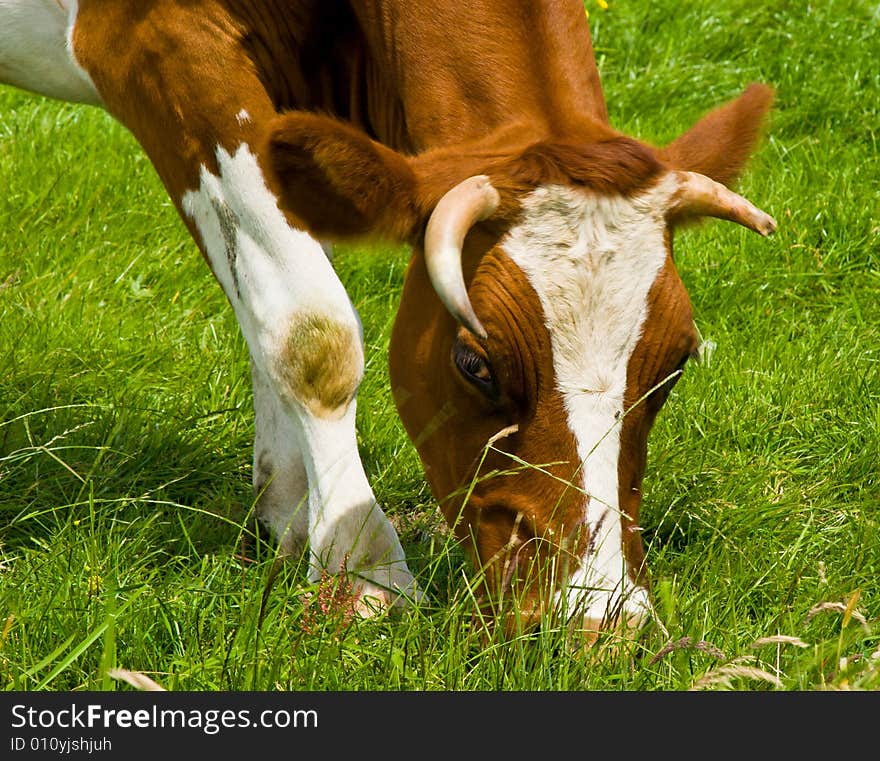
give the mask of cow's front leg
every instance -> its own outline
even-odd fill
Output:
[[[415,594],[414,584],[395,530],[376,501],[363,469],[357,448],[355,426],[355,403],[353,399],[340,414],[328,416],[305,413],[301,419],[305,463],[309,482],[309,506],[310,576],[316,581],[325,569],[334,572],[344,570],[351,574],[361,597],[360,611],[367,613],[374,606],[400,605]]]
[[[197,228],[215,274],[229,297],[250,350],[255,397],[255,484],[258,490],[258,516],[274,533],[284,552],[296,552],[307,535],[310,549],[310,578],[318,580],[324,572],[351,574],[356,592],[383,605],[401,604],[414,593],[414,583],[396,532],[374,498],[358,453],[355,428],[356,396],[365,365],[359,318],[321,245],[311,236],[290,226],[265,182],[256,157],[244,143],[232,154],[219,147],[216,152],[217,174],[203,166],[198,189],[186,192],[181,207]]]
[[[204,254],[234,310],[250,352],[255,391],[257,513],[275,534],[283,553],[295,552],[309,537],[311,578],[345,569],[356,578],[356,589],[394,603],[415,586],[395,531],[376,503],[359,459],[354,425],[355,399],[364,366],[360,321],[320,242],[299,228],[291,210],[282,208],[259,159],[267,125],[277,118],[274,99],[264,86],[280,81],[251,58],[251,40],[262,40],[262,22],[251,36],[246,4],[215,4],[208,13],[200,3],[145,4],[138,44],[118,31],[130,25],[130,3],[81,2],[68,40],[79,64],[93,81],[103,103],[140,141]],[[284,49],[284,61],[297,61],[297,51]]]
[[[356,388],[362,373],[363,362],[359,330],[329,316],[297,315],[287,340],[287,350],[274,358],[275,373],[265,373],[252,357],[255,421],[254,474],[258,519],[276,537],[282,554],[299,556],[308,543],[310,550],[309,576],[316,582],[326,570],[334,574],[343,569],[352,574],[365,611],[374,602],[383,606],[400,601],[400,593],[413,594],[413,585],[396,532],[378,505],[362,466],[355,438]]]

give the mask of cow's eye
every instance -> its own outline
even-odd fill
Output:
[[[458,370],[465,379],[490,397],[494,395],[495,384],[493,374],[488,362],[483,356],[472,349],[460,343],[456,343],[453,352],[453,360]]]

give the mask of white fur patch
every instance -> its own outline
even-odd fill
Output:
[[[0,81],[47,96],[69,101],[101,105],[101,98],[90,77],[76,60],[71,42],[78,9],[78,0],[0,0]]]
[[[356,404],[352,401],[334,417],[319,417],[288,394],[282,361],[290,350],[289,337],[298,315],[319,315],[352,332],[356,346],[363,342],[359,317],[320,243],[305,232],[291,228],[267,185],[258,163],[248,145],[242,143],[233,155],[218,146],[216,153],[219,172],[215,175],[202,166],[199,188],[183,194],[182,210],[195,221],[212,268],[231,303],[251,352],[257,394],[257,425],[264,427],[257,433],[256,466],[264,447],[266,465],[289,491],[286,509],[283,495],[274,495],[264,517],[283,544],[295,545],[303,529],[302,501],[307,479],[308,497],[308,534],[311,555],[310,576],[316,581],[324,568],[335,574],[343,566],[360,577],[358,587],[369,592],[384,589],[408,595],[416,592],[397,534],[374,498],[359,456],[355,426]],[[363,363],[362,353],[348,359]]]
[[[233,156],[221,147],[217,149],[218,176],[201,167],[200,188],[183,194],[182,208],[196,223],[213,270],[234,308],[244,335],[258,366],[269,369],[271,362],[281,351],[296,313],[325,314],[361,333],[359,318],[343,286],[319,243],[305,232],[292,228],[278,207],[276,198],[268,188],[256,158],[247,144],[241,144]]]
[[[501,246],[526,275],[540,299],[551,339],[556,377],[581,460],[581,486],[589,497],[584,517],[592,539],[583,564],[570,580],[568,599],[570,610],[598,620],[621,604],[626,613],[642,613],[650,609],[646,590],[630,588],[622,551],[618,488],[619,428],[624,402],[628,363],[640,337],[647,312],[647,297],[666,257],[664,210],[673,188],[671,177],[635,199],[601,197],[559,186],[541,187],[524,201],[524,221],[510,232]]]

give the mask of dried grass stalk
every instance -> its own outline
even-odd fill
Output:
[[[816,615],[821,612],[829,611],[835,611],[846,614],[848,608],[847,604],[841,602],[827,601],[813,606],[806,616],[805,621],[809,621]],[[867,623],[865,616],[856,609],[852,609],[850,612],[851,617],[855,619],[865,627]]]
[[[748,679],[768,682],[779,688],[783,686],[781,680],[775,675],[753,665],[747,665],[748,661],[753,661],[753,657],[747,656],[715,668],[707,672],[691,686],[690,691],[719,687],[731,689],[734,679]]]
[[[124,682],[141,691],[168,691],[152,679],[146,675],[140,672],[134,672],[126,669],[114,668],[108,672],[110,677]]]
[[[786,635],[775,635],[762,638],[760,638],[752,643],[750,647],[754,649],[765,645],[778,644],[788,644],[803,648],[809,647],[809,644],[797,637]]]

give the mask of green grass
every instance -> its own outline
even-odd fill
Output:
[[[142,153],[128,133],[101,112],[0,89],[0,437],[0,685],[6,689],[120,689],[106,671],[114,665],[148,673],[169,689],[404,689],[615,690],[880,688],[880,262],[879,13],[867,3],[693,2],[617,2],[606,13],[588,2],[612,122],[617,128],[652,142],[664,143],[754,79],[772,83],[779,93],[768,136],[739,188],[781,223],[769,242],[729,224],[711,222],[676,237],[676,257],[703,336],[718,345],[710,363],[688,369],[652,432],[642,521],[659,622],[636,641],[619,644],[610,633],[589,651],[576,647],[558,626],[507,640],[485,630],[467,592],[470,570],[444,532],[418,462],[394,411],[386,376],[387,343],[408,254],[400,249],[342,248],[337,266],[363,318],[369,359],[359,410],[360,443],[368,474],[431,598],[401,618],[361,621],[315,616],[316,600],[299,567],[284,568],[263,600],[271,569],[270,554],[241,560],[242,523],[251,508],[252,410],[246,348],[227,304]]]

